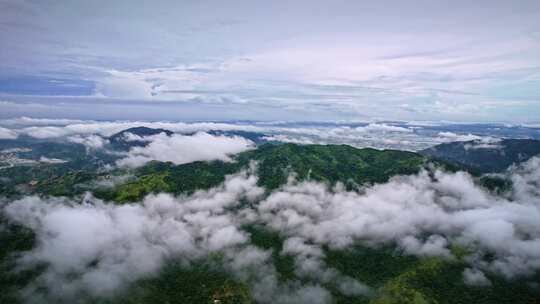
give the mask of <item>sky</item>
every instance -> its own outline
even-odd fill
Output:
[[[540,121],[540,1],[531,0],[515,1],[418,1],[220,1],[0,1],[0,118],[25,116],[47,118],[181,120],[280,120],[323,121],[346,120],[438,120],[468,122],[504,122],[535,123]]]

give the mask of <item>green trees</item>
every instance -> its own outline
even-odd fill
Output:
[[[309,179],[334,185],[338,182],[343,183],[350,190],[363,184],[384,182],[396,174],[412,174],[418,172],[427,161],[424,157],[412,152],[389,150],[382,151],[368,148],[360,149],[345,145],[303,145],[289,144],[277,145],[265,144],[255,150],[244,152],[235,156],[233,162],[214,161],[210,162],[195,162],[187,164],[175,165],[168,163],[152,162],[136,171],[137,178],[133,181],[113,188],[107,193],[98,193],[101,197],[119,202],[138,201],[147,193],[166,192],[175,194],[190,193],[199,189],[206,189],[215,186],[224,181],[226,175],[248,168],[251,162],[257,162],[256,173],[259,179],[258,184],[269,191],[277,188],[286,183],[289,176],[294,175],[297,180],[304,180]]]

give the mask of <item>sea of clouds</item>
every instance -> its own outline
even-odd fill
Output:
[[[254,122],[174,122],[156,121],[152,122],[144,121],[106,121],[51,119],[40,119],[25,117],[0,120],[0,139],[12,139],[22,136],[28,136],[39,139],[68,137],[70,141],[84,144],[91,149],[99,148],[106,144],[107,137],[129,128],[142,126],[152,128],[160,128],[183,134],[189,134],[214,130],[229,131],[243,131],[256,132],[265,135],[266,140],[304,144],[347,144],[357,147],[389,148],[415,151],[424,149],[440,143],[454,141],[467,141],[495,137],[503,137],[540,138],[540,130],[534,126],[476,125],[470,125],[446,123],[406,122],[383,122],[379,121],[348,123],[342,122],[322,123]]]
[[[324,184],[311,181],[296,182],[292,177],[287,184],[269,194],[258,186],[254,168],[229,176],[222,185],[187,196],[174,197],[168,194],[149,195],[140,202],[118,205],[98,200],[88,194],[82,202],[63,198],[43,198],[32,196],[17,200],[3,202],[3,212],[9,220],[32,229],[37,237],[36,247],[20,256],[17,261],[21,269],[40,264],[47,265],[45,271],[21,292],[31,302],[69,300],[81,295],[102,297],[113,296],[138,279],[152,277],[171,260],[180,261],[185,267],[216,252],[223,253],[222,267],[250,286],[251,293],[259,303],[332,303],[332,296],[327,287],[331,286],[345,295],[370,296],[377,291],[325,264],[325,248],[345,249],[357,244],[373,247],[384,245],[396,246],[402,253],[421,257],[436,256],[446,259],[455,259],[449,247],[452,243],[468,250],[465,259],[469,266],[463,273],[464,282],[472,286],[490,286],[489,275],[497,275],[510,279],[530,276],[540,269],[540,160],[536,157],[521,165],[510,168],[505,174],[512,182],[513,190],[500,197],[475,184],[473,177],[464,172],[423,171],[415,175],[394,177],[387,183],[370,186],[358,191],[347,191],[339,185],[331,188]],[[280,281],[271,260],[271,252],[251,244],[249,234],[241,228],[247,224],[257,224],[279,233],[285,239],[281,254],[293,256],[296,277],[312,282],[303,284],[299,281]]]

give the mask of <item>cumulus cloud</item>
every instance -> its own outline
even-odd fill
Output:
[[[71,297],[83,292],[96,296],[110,295],[131,281],[154,274],[169,259],[179,259],[187,264],[212,252],[234,247],[247,241],[247,235],[240,230],[233,216],[227,213],[226,208],[239,204],[240,198],[253,200],[264,192],[256,186],[256,178],[243,173],[228,177],[222,186],[206,191],[200,191],[189,197],[176,198],[165,194],[148,196],[142,203],[118,206],[87,197],[82,204],[63,199],[41,199],[37,197],[29,197],[10,203],[3,211],[11,219],[36,231],[37,247],[22,256],[20,262],[26,265],[45,262],[48,266],[32,286],[28,286],[26,292],[32,296],[34,290],[43,286],[48,288],[51,297]]]
[[[512,197],[519,201],[529,201],[533,202],[536,201],[530,198],[540,198],[540,156],[536,156],[521,164],[512,166],[507,174],[509,179],[511,179],[513,187],[512,188]]]
[[[199,132],[193,135],[184,135],[176,134],[169,136],[162,134],[146,137],[150,140],[149,144],[143,147],[135,147],[131,148],[126,157],[116,162],[121,166],[135,167],[140,166],[151,160],[168,161],[178,164],[204,160],[217,160],[230,161],[230,155],[244,151],[253,147],[253,143],[245,138],[236,136],[232,137],[222,136],[216,136],[203,132]]]
[[[108,140],[98,135],[92,135],[94,134],[86,136],[77,135],[69,137],[68,136],[68,141],[75,143],[78,143],[83,145],[89,149],[100,149],[104,147],[108,142]]]
[[[332,286],[346,296],[369,296],[376,291],[353,278],[344,275],[325,263],[326,248],[341,249],[360,244],[366,246],[394,245],[405,254],[455,259],[449,245],[461,246],[468,254],[462,260],[470,265],[463,273],[464,282],[472,286],[489,286],[486,273],[511,278],[533,274],[540,269],[540,158],[533,158],[507,172],[514,187],[508,197],[497,196],[476,185],[473,178],[465,172],[423,171],[416,175],[394,177],[387,183],[367,187],[358,191],[346,191],[339,185],[332,188],[312,181],[296,182],[292,178],[288,184],[268,194],[258,186],[256,176],[245,172],[227,177],[221,186],[187,196],[173,197],[167,194],[149,195],[139,204],[115,205],[87,197],[82,204],[63,199],[29,197],[6,204],[4,211],[8,218],[35,231],[38,242],[34,249],[23,254],[19,261],[22,266],[45,262],[49,266],[32,285],[24,290],[30,295],[41,287],[47,287],[52,298],[70,296],[83,292],[93,295],[107,296],[137,279],[154,275],[170,259],[181,260],[188,268],[192,261],[205,258],[210,252],[223,252],[223,266],[238,279],[248,283],[252,294],[260,303],[332,303],[332,295],[324,286]],[[280,254],[293,257],[296,280],[282,282],[271,262],[271,252],[253,246],[241,226],[254,223],[279,233],[284,241]]]
[[[0,139],[14,139],[18,137],[18,134],[14,131],[13,130],[1,127],[0,128]]]
[[[324,245],[333,248],[343,248],[358,242],[368,245],[397,244],[405,253],[422,256],[439,256],[452,258],[448,246],[453,243],[477,253],[492,253],[496,258],[490,262],[477,257],[471,257],[471,263],[481,268],[510,277],[533,273],[540,268],[540,226],[536,218],[540,215],[538,186],[539,162],[535,157],[513,173],[515,189],[510,199],[494,196],[475,185],[472,177],[463,172],[449,173],[438,171],[433,173],[423,172],[417,175],[396,177],[387,183],[366,188],[363,193],[347,192],[340,189],[328,189],[323,185],[312,182],[292,183],[273,193],[257,206],[259,218],[273,229],[290,238],[299,238],[312,245],[302,251],[310,251],[312,256],[316,256],[317,249]]]
[[[122,139],[125,141],[130,142],[138,141],[141,142],[147,141],[151,141],[151,138],[149,137],[144,137],[134,134],[130,132],[125,132]]]
[[[212,252],[223,252],[223,267],[240,280],[249,284],[252,296],[260,303],[332,303],[332,294],[318,283],[303,283],[299,281],[280,281],[276,270],[270,262],[271,252],[249,244],[249,236],[240,228],[245,222],[244,216],[232,210],[241,206],[242,202],[256,202],[264,195],[264,190],[256,185],[257,179],[254,175],[243,172],[228,177],[222,185],[206,191],[199,191],[191,196],[173,197],[167,194],[149,195],[141,203],[121,205],[108,204],[87,195],[81,203],[61,198],[42,199],[37,197],[28,197],[9,203],[3,210],[8,218],[35,231],[38,244],[33,250],[23,253],[18,261],[22,267],[45,263],[48,267],[34,282],[22,291],[29,300],[36,298],[38,290],[47,289],[44,300],[48,301],[72,299],[81,294],[88,294],[95,297],[112,296],[135,280],[153,276],[168,260],[180,261],[186,268],[193,262],[206,257]],[[364,294],[368,288],[353,279],[342,276],[335,270],[324,270],[324,265],[305,262],[305,266],[320,273],[312,276],[321,283],[332,284],[348,295]],[[293,249],[296,245],[291,240],[283,254],[302,254],[302,248]]]

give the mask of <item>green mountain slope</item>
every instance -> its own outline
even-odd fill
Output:
[[[0,157],[9,158],[31,160],[31,164],[6,166],[0,169],[0,196],[13,197],[34,193],[43,195],[66,196],[72,196],[80,194],[89,189],[82,184],[94,181],[102,172],[103,167],[114,163],[120,156],[98,149],[91,150],[80,144],[56,140],[42,140],[22,137],[24,138],[13,140],[0,140]],[[57,163],[44,161],[42,157],[59,161]],[[21,152],[4,152],[17,149]]]
[[[398,174],[414,174],[426,163],[426,158],[418,154],[410,152],[390,150],[382,151],[368,148],[360,149],[345,145],[303,145],[289,144],[277,145],[265,144],[255,150],[244,152],[237,155],[232,162],[215,161],[211,162],[196,162],[180,165],[175,165],[168,163],[152,162],[136,171],[137,178],[129,183],[119,185],[108,191],[97,192],[98,197],[119,202],[138,201],[147,193],[167,192],[176,194],[183,193],[190,193],[199,189],[205,189],[215,186],[224,181],[225,176],[249,167],[250,162],[257,162],[257,175],[259,179],[259,185],[269,190],[275,189],[286,183],[289,176],[294,173],[298,180],[309,179],[328,183],[330,185],[340,182],[350,189],[366,183],[381,183]]]

